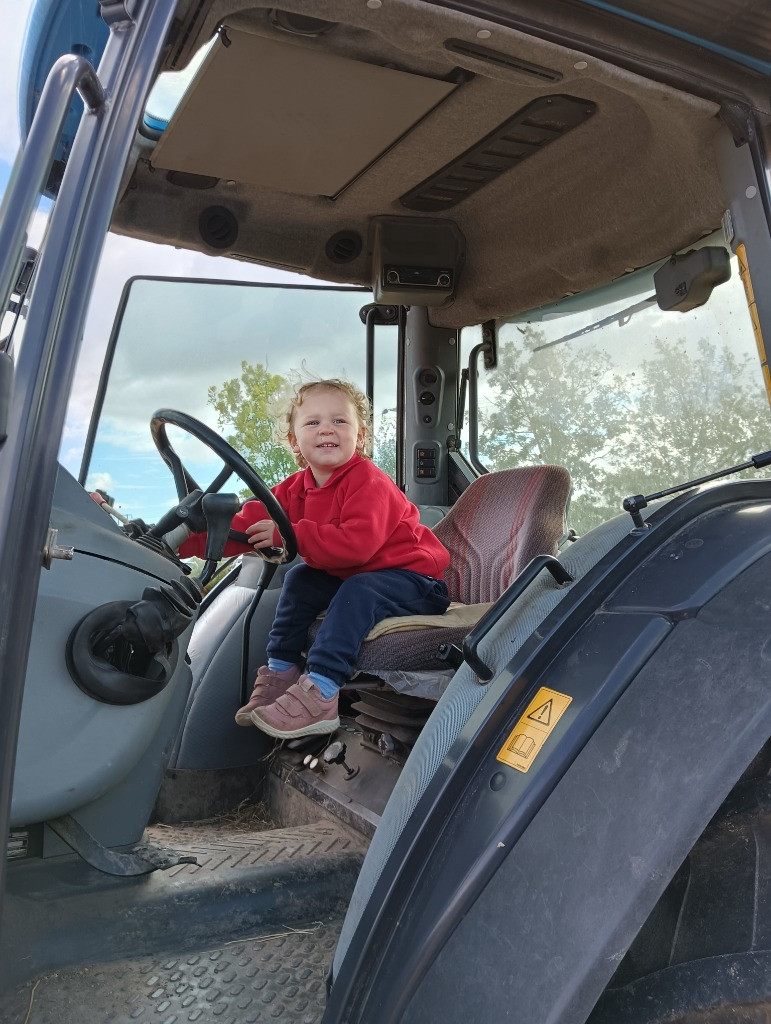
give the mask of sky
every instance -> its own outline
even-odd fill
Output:
[[[5,190],[13,157],[18,146],[18,133],[16,91],[16,83],[18,76],[18,66],[30,0],[0,0],[0,36],[3,41],[3,59],[0,63],[0,189]]]

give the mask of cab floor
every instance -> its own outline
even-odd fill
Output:
[[[10,872],[2,955],[5,991],[0,997],[1,1024],[143,1024],[255,1024],[277,1020],[293,1024],[312,1024],[322,1019],[325,983],[344,914],[368,841],[339,823],[325,821],[298,827],[251,831],[199,827],[162,829],[165,846],[198,859],[137,879],[117,879],[101,874],[69,857],[16,866]]]
[[[316,1024],[321,1020],[325,1002],[325,978],[332,959],[342,917],[260,937],[231,942],[199,952],[138,957],[112,963],[77,967],[51,973],[21,987],[0,1002],[1,1021],[39,1024],[133,1024],[153,1021],[159,1024],[257,1024],[279,1021],[289,1024]]]

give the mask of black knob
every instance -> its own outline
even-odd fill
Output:
[[[340,741],[335,741],[325,749],[322,756],[324,761],[328,764],[338,764],[342,766],[346,773],[346,779],[350,779],[356,776],[359,771],[359,767],[352,768],[346,763],[345,758],[347,748],[345,743]]]

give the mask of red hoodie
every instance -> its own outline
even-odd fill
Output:
[[[336,469],[322,487],[317,487],[311,469],[296,472],[271,489],[286,513],[295,531],[299,553],[307,565],[343,579],[359,573],[388,568],[408,569],[441,580],[449,563],[449,553],[432,531],[420,523],[418,510],[397,487],[390,477],[368,460],[355,454],[345,465]],[[243,533],[250,524],[271,518],[261,501],[248,501],[232,521],[232,528]],[[194,534],[180,546],[180,557],[204,556],[205,534]],[[255,550],[249,545],[229,540],[224,553],[230,555]]]

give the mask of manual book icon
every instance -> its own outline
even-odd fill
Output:
[[[517,754],[525,759],[529,758],[532,753],[535,746],[535,741],[530,737],[523,733],[519,733],[514,736],[512,740],[508,745],[507,749],[511,752]]]

